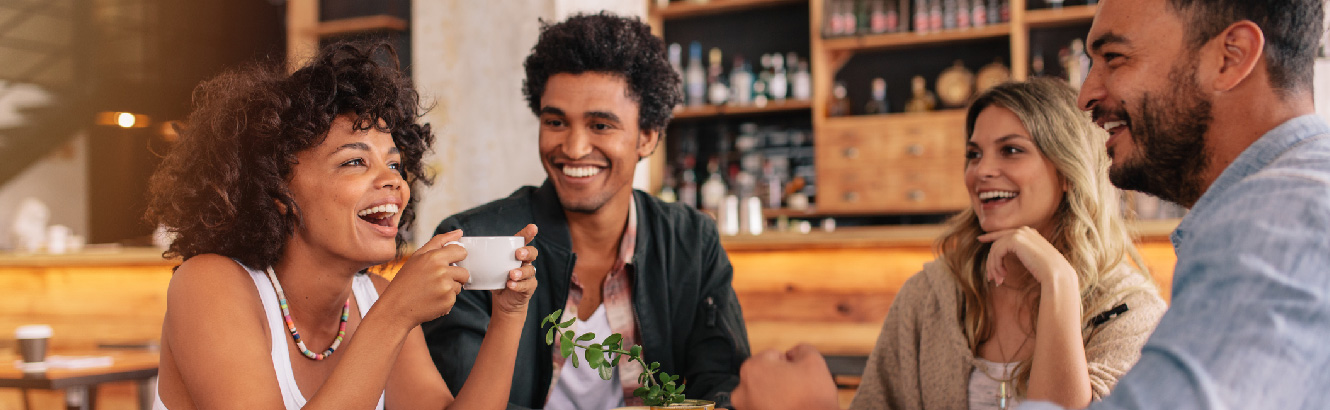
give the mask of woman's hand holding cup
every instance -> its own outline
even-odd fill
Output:
[[[384,293],[384,298],[393,300],[399,308],[402,316],[410,319],[413,326],[447,314],[455,304],[457,295],[462,289],[464,284],[470,280],[470,275],[467,269],[453,265],[467,257],[467,251],[463,246],[448,243],[456,241],[462,237],[462,230],[455,230],[444,234],[436,235],[414,253],[398,272]]]
[[[519,267],[507,272],[508,280],[503,288],[492,291],[494,296],[493,309],[495,314],[503,313],[518,315],[525,318],[527,304],[537,287],[537,281],[535,277],[535,269],[532,263],[538,255],[537,249],[529,245],[539,230],[535,224],[529,224],[515,235],[523,238],[525,246],[518,248],[513,255],[521,263]]]

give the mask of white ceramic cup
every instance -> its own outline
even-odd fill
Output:
[[[19,367],[23,372],[43,372],[47,370],[46,356],[49,340],[52,335],[52,328],[48,325],[26,325],[16,328],[15,337],[18,341],[22,362]]]
[[[505,288],[509,272],[521,266],[521,261],[516,259],[515,252],[524,246],[524,238],[517,236],[476,236],[472,237],[464,236],[458,241],[452,241],[447,244],[459,244],[467,250],[467,257],[456,265],[467,269],[470,274],[470,281],[463,286],[469,290],[496,290]]]

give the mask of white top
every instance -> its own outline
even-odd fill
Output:
[[[257,288],[267,318],[272,343],[270,353],[283,399],[284,407],[288,410],[296,410],[303,407],[307,400],[299,388],[295,380],[288,348],[291,338],[285,325],[276,293],[265,271],[252,269],[241,264],[250,274]],[[356,274],[353,279],[352,288],[362,319],[377,300],[379,295],[370,277],[365,274]],[[158,396],[155,400],[153,410],[168,410]],[[384,410],[384,398],[382,392],[375,410]]]
[[[582,360],[579,367],[573,367],[570,359],[561,369],[558,380],[545,407],[546,410],[605,410],[624,406],[623,392],[616,367],[610,380],[601,379],[598,370],[591,368]],[[587,343],[600,343],[612,333],[605,307],[602,303],[585,322],[577,318],[571,328],[576,334],[593,333],[598,337]],[[581,356],[584,352],[579,350],[573,353]]]
[[[994,379],[1014,379],[1013,370],[1019,363],[997,363],[976,357],[977,365],[973,368],[970,378],[968,393],[970,410],[1004,410],[1000,405],[999,394],[1001,390],[1000,382]],[[1015,409],[1020,402],[1016,395],[1014,381],[1008,381],[1006,388],[1006,392],[1009,397],[1006,404],[1005,409]],[[987,374],[984,373],[984,366],[987,366]]]

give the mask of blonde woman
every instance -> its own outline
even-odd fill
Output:
[[[1067,408],[1080,408],[1105,395],[1138,358],[1141,348],[1166,308],[1134,249],[1119,211],[1117,194],[1107,178],[1108,159],[1101,152],[1106,135],[1076,107],[1076,92],[1059,80],[1039,79],[1003,84],[979,95],[968,110],[965,182],[972,206],[956,216],[937,246],[941,257],[908,280],[896,295],[850,409],[1011,409],[1025,399],[1055,402]],[[785,353],[770,351],[758,353],[743,366],[733,402],[739,410],[794,408],[837,409],[834,385],[819,354],[809,346],[800,346]]]

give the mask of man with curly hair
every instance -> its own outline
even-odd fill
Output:
[[[532,111],[539,119],[539,156],[548,178],[541,187],[524,186],[506,198],[451,216],[438,225],[438,233],[460,228],[470,235],[507,235],[532,222],[542,231],[532,244],[541,255],[536,265],[540,288],[533,297],[518,355],[509,408],[604,409],[638,402],[632,393],[639,385],[640,366],[622,360],[610,380],[603,380],[588,366],[568,366],[556,346],[547,345],[540,329],[541,317],[563,308],[563,320],[574,319],[577,333],[595,332],[598,341],[612,333],[622,333],[625,345],[642,344],[646,361],[660,362],[660,371],[683,376],[688,397],[715,401],[718,407],[729,407],[729,392],[737,385],[739,365],[750,355],[742,314],[731,284],[732,268],[711,219],[690,207],[663,202],[631,187],[636,164],[657,149],[675,105],[681,101],[679,78],[665,58],[663,41],[651,34],[649,26],[636,19],[600,14],[575,16],[557,24],[544,26],[536,46],[525,62],[526,78],[524,92]],[[491,316],[489,292],[463,291],[451,314],[424,325],[432,358],[448,384],[460,389],[471,373]]]

